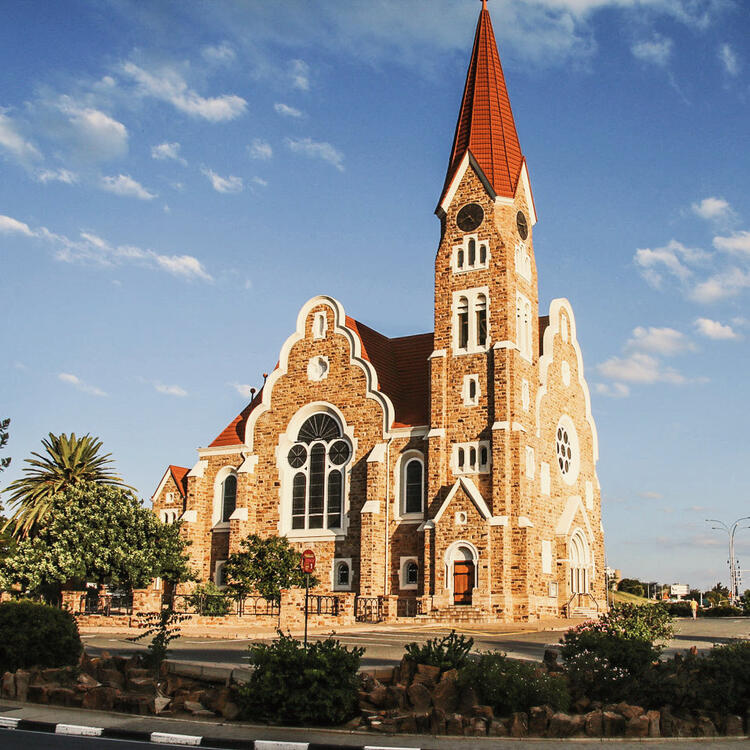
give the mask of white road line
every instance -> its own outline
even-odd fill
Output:
[[[55,734],[81,736],[101,736],[103,732],[103,728],[78,725],[62,724],[57,724],[55,730]]]
[[[195,736],[169,733],[153,732],[151,735],[151,742],[161,744],[171,744],[195,746],[199,746],[203,737],[199,736]]]
[[[309,744],[310,743],[269,741],[263,740],[254,740],[254,746],[255,750],[308,750]]]

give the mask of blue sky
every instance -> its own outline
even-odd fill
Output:
[[[70,0],[65,3],[7,3],[0,26],[0,296],[3,304],[0,416],[11,416],[10,467],[0,478],[0,488],[18,476],[25,459],[49,431],[98,434],[128,482],[149,498],[168,463],[192,466],[197,455],[247,402],[248,392],[274,364],[302,303],[319,292],[340,298],[349,314],[391,336],[428,331],[432,327],[433,263],[440,227],[433,213],[442,186],[479,6],[468,0],[131,2]],[[748,483],[750,232],[750,15],[742,0],[490,0],[489,4],[539,216],[534,235],[542,314],[553,297],[568,296],[575,310],[600,441],[599,467],[609,563],[629,575],[706,587],[726,578],[726,537],[710,530],[705,517],[731,520],[750,513]],[[737,534],[740,562],[750,570],[749,530]]]

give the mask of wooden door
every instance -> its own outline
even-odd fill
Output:
[[[455,561],[454,566],[453,588],[454,590],[454,604],[461,604],[470,605],[472,602],[472,590],[474,586],[474,563],[470,561]]]

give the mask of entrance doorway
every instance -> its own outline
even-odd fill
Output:
[[[474,586],[475,574],[475,569],[473,561],[454,561],[454,568],[453,579],[454,605],[472,605],[472,590]]]

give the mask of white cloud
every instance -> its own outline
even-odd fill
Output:
[[[693,345],[684,334],[672,328],[664,327],[639,327],[633,330],[632,338],[626,343],[625,348],[629,350],[644,351],[667,356],[694,349]]]
[[[117,176],[103,176],[101,179],[101,186],[103,190],[110,192],[123,197],[133,197],[142,200],[151,200],[158,196],[145,188],[138,182],[128,175],[120,174]]]
[[[166,385],[159,382],[154,382],[153,385],[156,391],[162,394],[179,397],[185,397],[189,394],[185,389],[177,385]]]
[[[301,59],[296,59],[291,61],[290,66],[290,74],[294,88],[304,91],[308,91],[310,87],[309,74],[309,65]]]
[[[213,278],[207,273],[199,260],[193,256],[187,255],[168,255],[153,254],[153,261],[161,268],[176,276],[181,276],[188,279],[199,278],[210,282]]]
[[[635,352],[625,357],[612,357],[597,366],[600,373],[612,380],[643,384],[653,384],[659,382],[674,384],[682,384],[687,382],[686,378],[672,368],[664,367],[656,357],[640,352]]]
[[[248,399],[252,398],[256,389],[252,386],[248,384],[232,383],[232,387],[244,398]]]
[[[302,118],[304,114],[300,110],[290,106],[279,102],[274,104],[274,110],[279,114],[283,116],[295,118]]]
[[[101,397],[107,396],[107,393],[95,386],[90,385],[86,383],[77,376],[70,373],[58,373],[58,379],[73,386],[82,392]]]
[[[262,160],[268,160],[272,158],[273,152],[271,145],[267,142],[261,139],[255,138],[248,148],[248,152],[251,158]]]
[[[599,383],[595,384],[595,389],[598,394],[614,398],[624,398],[630,395],[630,390],[628,386],[622,383],[617,382],[610,384]]]
[[[191,116],[214,122],[233,120],[243,114],[247,107],[247,102],[241,97],[234,95],[223,95],[215,97],[203,97],[189,87],[183,78],[174,68],[164,67],[157,73],[152,73],[128,61],[121,66],[122,71],[136,82],[140,93],[170,103],[177,109]]]
[[[741,337],[728,325],[706,318],[697,318],[694,323],[697,330],[701,335],[714,340],[735,340]]]
[[[711,303],[738,295],[742,291],[750,286],[750,273],[736,267],[732,267],[714,275],[696,285],[689,294],[693,300],[703,303]]]
[[[730,205],[725,199],[716,197],[708,197],[697,203],[692,203],[691,210],[699,217],[706,220],[719,223],[724,223],[730,221],[736,217]]]
[[[261,187],[266,187],[268,186],[268,182],[262,178],[257,176],[256,176],[252,178],[252,183]]]
[[[204,167],[201,171],[210,181],[214,189],[218,192],[227,194],[232,193],[241,193],[244,187],[242,178],[237,176],[222,177],[210,169]]]
[[[650,40],[643,40],[633,44],[631,47],[631,52],[637,59],[662,67],[667,65],[671,56],[673,45],[673,41],[670,39],[657,34]]]
[[[658,500],[663,498],[663,494],[653,491],[645,491],[638,493],[641,498],[648,499]]]
[[[0,109],[0,146],[7,151],[14,157],[22,161],[41,159],[41,154],[35,146],[18,132],[17,125]]]
[[[57,103],[57,108],[65,115],[73,131],[73,139],[76,144],[78,153],[88,159],[103,160],[111,159],[120,157],[127,153],[129,136],[126,126],[96,108],[81,106],[69,96],[61,96]]]
[[[218,45],[206,46],[201,51],[203,58],[210,62],[218,64],[227,64],[233,62],[236,58],[236,52],[229,43],[225,41]]]
[[[156,160],[174,160],[186,166],[187,162],[180,154],[181,143],[177,142],[165,142],[151,147],[151,157]]]
[[[309,138],[296,139],[288,138],[284,141],[290,150],[296,153],[300,153],[311,158],[321,159],[330,163],[337,169],[342,172],[345,170],[343,165],[344,155],[333,146],[326,142],[317,142]]]
[[[5,215],[0,215],[0,234],[22,234],[28,236],[34,236],[34,233],[27,224]]]
[[[44,169],[39,171],[36,175],[36,179],[40,182],[44,184],[57,181],[67,184],[75,184],[78,180],[77,174],[69,170],[62,168],[56,170],[52,169]]]
[[[653,249],[646,248],[637,250],[634,260],[645,280],[652,286],[660,289],[663,281],[663,272],[667,272],[682,282],[686,282],[693,273],[687,264],[699,264],[711,257],[705,251],[695,248],[689,248],[673,239],[665,246]]]
[[[750,260],[750,231],[734,232],[732,235],[724,237],[720,236],[714,237],[713,242],[714,247],[719,250],[744,256],[747,256]]]
[[[729,43],[725,43],[719,46],[718,56],[726,73],[732,76],[736,76],[739,74],[740,66],[738,57]]]

